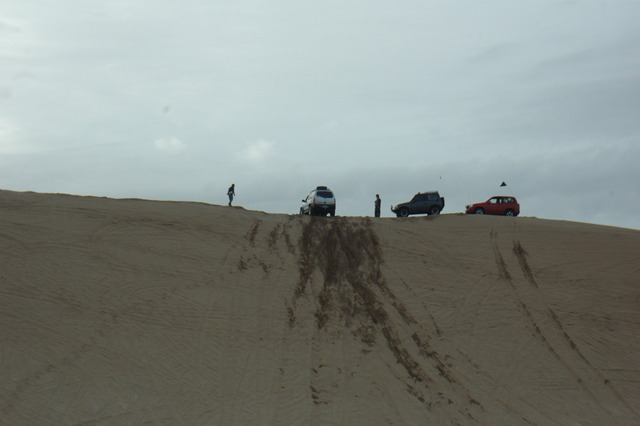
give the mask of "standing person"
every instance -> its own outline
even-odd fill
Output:
[[[229,198],[229,204],[227,205],[231,206],[232,204],[233,198],[235,195],[235,184],[232,184],[229,188],[227,194]]]
[[[380,217],[380,214],[381,200],[379,196],[379,194],[376,194],[375,204],[375,208],[374,213],[375,213],[375,217]]]

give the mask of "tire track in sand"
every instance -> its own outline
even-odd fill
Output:
[[[404,378],[396,376],[403,381],[405,390],[422,403],[427,410],[432,411],[439,405],[457,404],[459,413],[466,420],[475,420],[477,415],[485,409],[452,374],[442,358],[430,345],[430,333],[421,325],[387,284],[380,269],[383,259],[381,246],[369,219],[364,219],[359,223],[342,218],[326,219],[313,217],[303,223],[303,228],[299,243],[299,279],[289,306],[289,327],[294,328],[304,313],[298,302],[301,298],[315,300],[313,305],[316,331],[313,343],[318,346],[328,343],[323,340],[347,331],[359,340],[364,354],[376,350],[389,350],[404,372]],[[325,359],[318,359],[312,375],[311,396],[315,404],[331,404],[329,389],[339,386],[321,375],[328,370]]]
[[[519,268],[525,281],[512,277],[498,243],[497,233],[493,228],[490,233],[490,239],[499,275],[511,288],[518,307],[533,330],[535,335],[553,356],[570,374],[575,380],[579,387],[611,418],[616,418],[613,412],[625,412],[631,418],[638,418],[638,414],[624,399],[611,383],[582,353],[575,342],[566,331],[558,316],[545,301],[544,295],[526,258],[527,252],[522,246],[519,240],[513,240],[513,246],[512,251],[517,259]]]
[[[526,257],[527,253],[518,240],[513,241],[513,250],[518,260],[522,273],[531,286],[535,289],[535,293],[540,303],[544,304],[548,317],[552,320],[551,323],[556,329],[555,331],[562,336],[571,349],[571,353],[578,358],[578,362],[584,364],[585,369],[590,372],[592,381],[597,388],[602,388],[603,386],[609,390],[616,400],[627,408],[632,413],[636,416],[640,416],[626,401],[618,391],[614,388],[609,379],[604,376],[600,370],[595,367],[581,351],[578,346],[565,329],[557,314],[544,300],[544,295],[541,290],[529,265]]]

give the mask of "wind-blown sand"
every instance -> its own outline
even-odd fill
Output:
[[[514,218],[450,214],[405,219],[315,218],[271,214],[199,203],[130,200],[0,191],[0,320],[1,356],[0,425],[56,424],[339,424],[640,425],[640,231],[524,217]]]

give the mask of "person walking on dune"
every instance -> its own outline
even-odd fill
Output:
[[[375,204],[375,208],[374,211],[375,217],[380,217],[381,201],[379,194],[376,194]]]
[[[232,184],[229,188],[227,194],[229,198],[229,204],[227,205],[231,206],[232,204],[233,198],[235,195],[235,184]]]

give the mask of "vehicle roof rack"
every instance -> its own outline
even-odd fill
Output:
[[[326,190],[328,189],[327,186],[317,186],[317,188],[315,189],[322,190]]]

